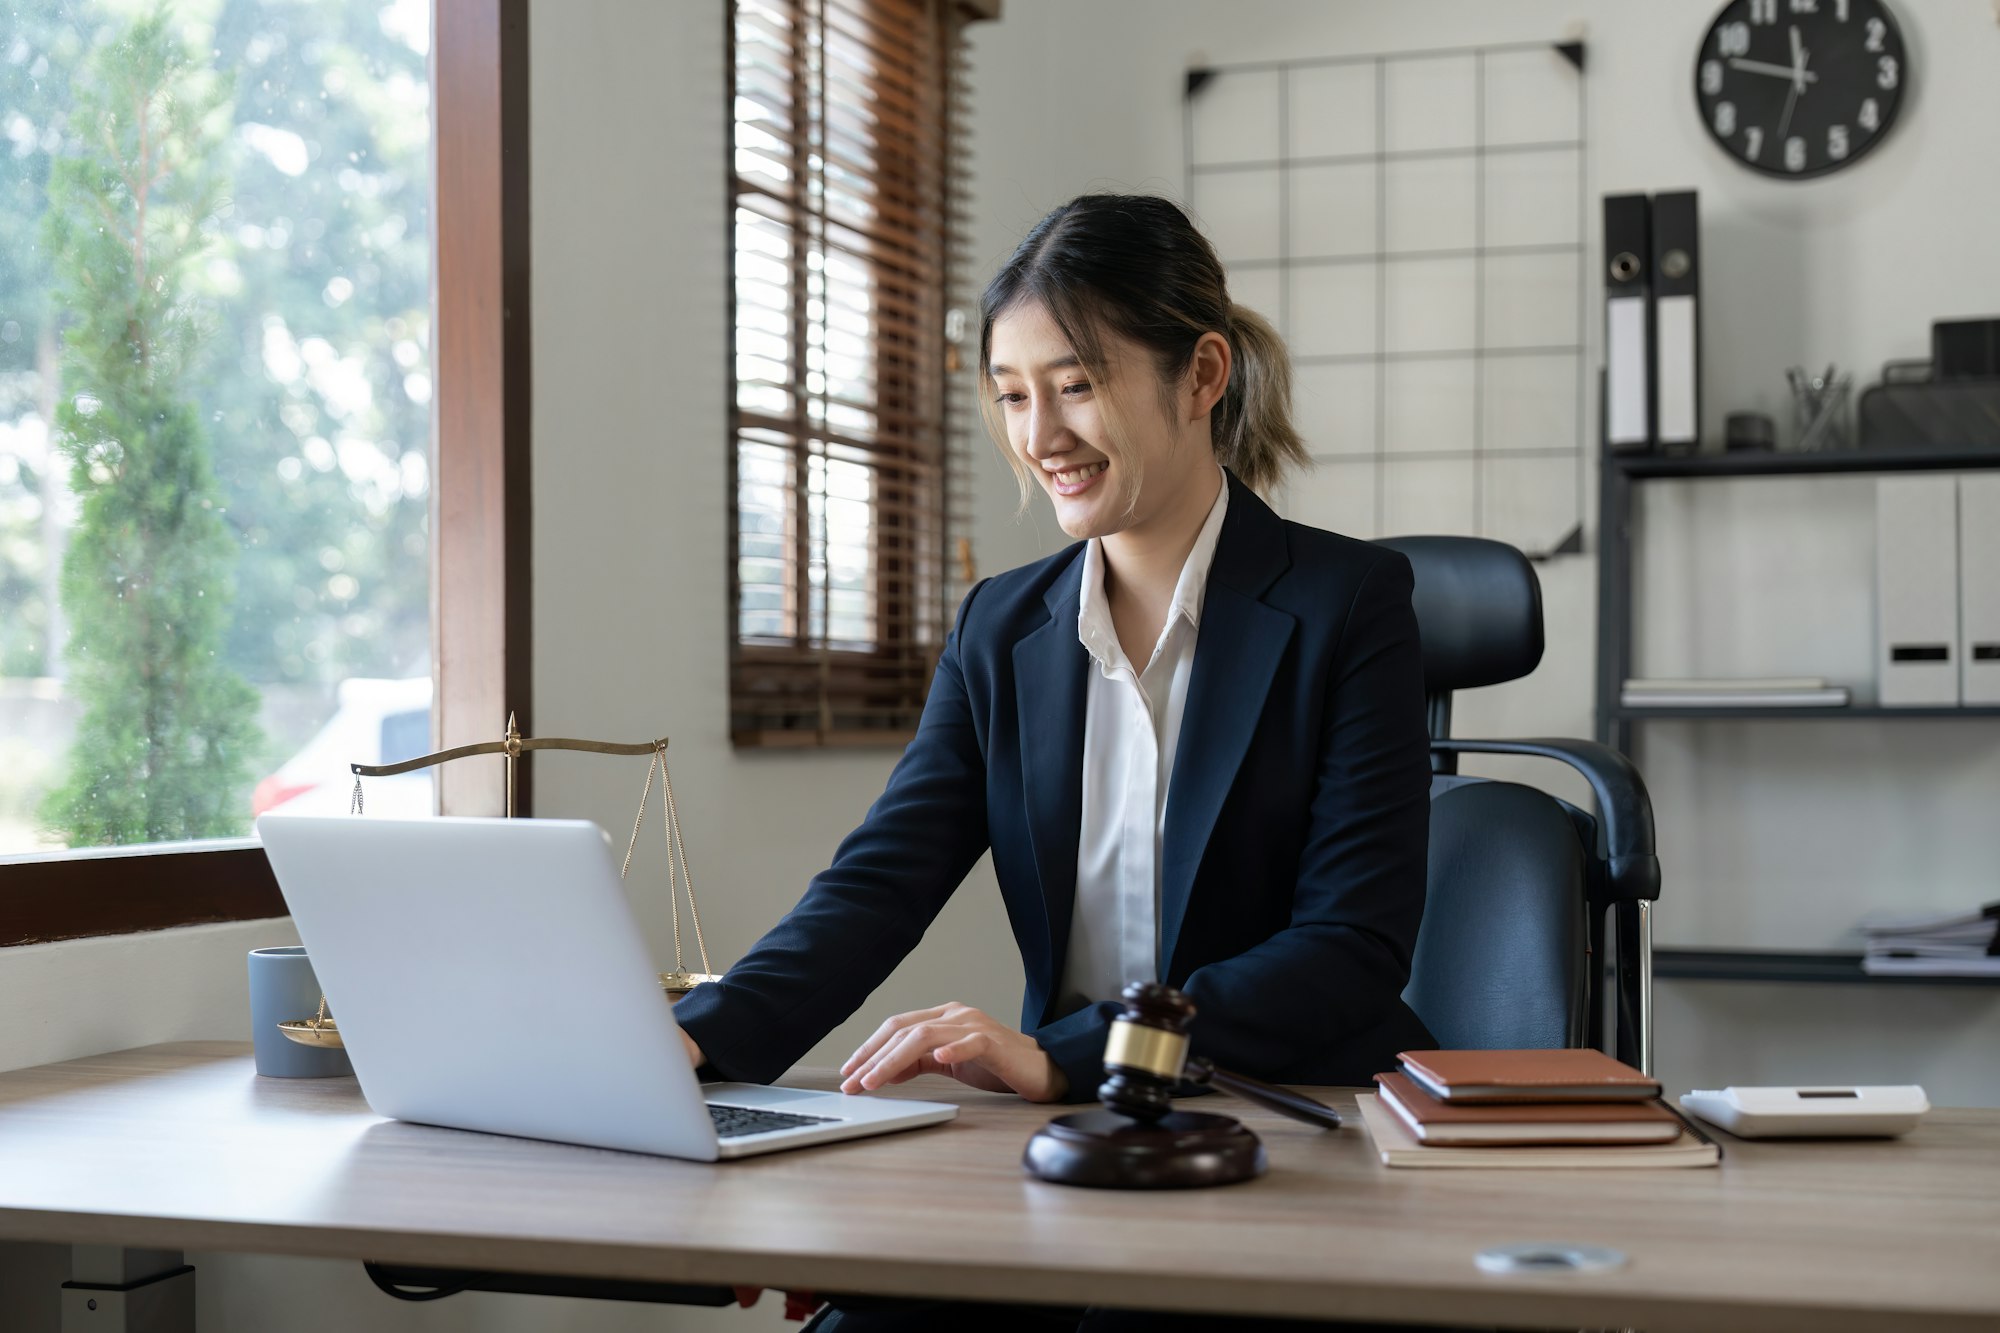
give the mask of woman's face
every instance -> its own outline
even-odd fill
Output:
[[[1206,338],[1188,380],[1173,396],[1178,410],[1168,411],[1153,360],[1143,347],[1111,332],[1104,333],[1105,376],[1094,383],[1045,307],[1027,302],[995,317],[989,344],[993,391],[1006,426],[1009,445],[1051,499],[1059,525],[1072,538],[1102,537],[1140,529],[1172,508],[1174,498],[1189,493],[1190,483],[1216,468],[1207,415],[1228,377],[1227,344],[1219,335],[1208,335],[1221,348],[1220,381],[1211,396],[1199,384],[1206,363],[1209,379],[1215,378],[1215,353]],[[1129,462],[1114,461],[1102,414],[1106,394],[1115,394],[1144,483],[1133,500],[1139,480]]]

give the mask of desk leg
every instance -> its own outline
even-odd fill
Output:
[[[182,1251],[79,1245],[71,1247],[71,1280],[62,1285],[61,1333],[196,1333],[195,1270],[184,1263]]]

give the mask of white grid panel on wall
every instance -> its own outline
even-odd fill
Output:
[[[1585,105],[1581,43],[1523,44],[1210,66],[1187,71],[1184,136],[1188,204],[1227,267],[1233,299],[1272,318],[1294,354],[1294,412],[1317,465],[1275,498],[1292,518],[1363,538],[1424,532],[1495,536],[1534,554],[1577,549],[1585,502]]]

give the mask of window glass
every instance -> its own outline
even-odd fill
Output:
[[[428,0],[12,0],[0,39],[0,854],[243,835],[261,810],[347,810],[351,762],[380,763],[429,748],[430,144]],[[430,777],[370,780],[368,809],[430,810]]]

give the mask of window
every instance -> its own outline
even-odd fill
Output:
[[[258,808],[347,808],[346,761],[496,735],[508,704],[525,711],[524,592],[517,527],[525,450],[525,166],[518,151],[501,171],[501,136],[525,140],[525,0],[467,0],[434,16],[430,0],[293,0],[190,7],[121,0],[21,0],[0,43],[0,511],[0,710],[15,710],[0,730],[0,945],[284,913],[261,851],[243,839]],[[479,814],[490,801],[442,776],[446,809]],[[432,272],[433,211],[454,245]],[[447,336],[431,341],[433,294]],[[433,161],[453,192],[433,192]]]
[[[963,448],[972,414],[963,348],[970,302],[962,299],[964,23],[975,14],[955,0],[732,0],[733,345],[732,734],[738,745],[885,743],[913,735],[969,553],[953,541],[963,510]]]

